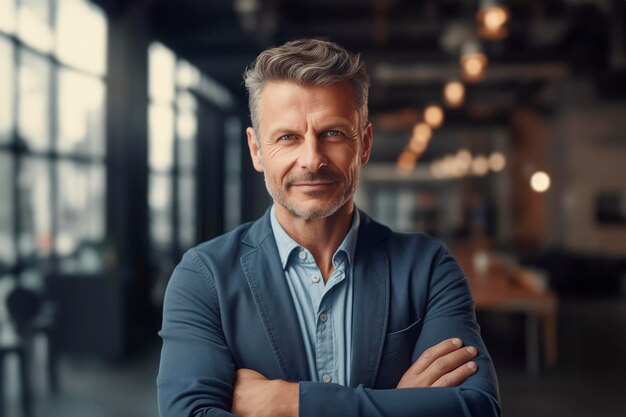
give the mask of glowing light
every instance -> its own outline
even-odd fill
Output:
[[[479,53],[473,53],[461,57],[461,66],[464,77],[469,80],[477,80],[483,77],[485,72],[486,67],[488,62],[486,55]]]
[[[455,159],[455,168],[461,177],[462,176],[466,175],[470,169],[472,164],[472,156],[470,152],[466,149],[462,149],[457,152]]]
[[[492,40],[505,38],[507,35],[507,30],[506,25],[510,18],[510,14],[507,8],[495,5],[482,8],[477,14],[477,20],[479,27],[478,31],[481,37]]]
[[[546,191],[550,188],[551,182],[550,178],[548,174],[542,171],[536,171],[532,176],[530,182],[531,188],[538,193],[542,193]]]
[[[425,122],[433,128],[440,127],[444,120],[444,113],[441,107],[437,105],[429,105],[424,111],[424,118]]]
[[[473,160],[471,166],[471,170],[473,174],[478,176],[482,176],[486,175],[489,169],[488,159],[484,156],[476,156]]]
[[[432,135],[432,130],[428,124],[424,123],[419,123],[415,125],[408,147],[413,154],[421,155],[425,151]]]
[[[406,175],[410,174],[413,170],[415,166],[417,159],[417,155],[412,152],[405,150],[399,157],[396,165],[397,171],[400,175]]]
[[[506,10],[501,7],[491,7],[485,10],[483,20],[485,27],[489,29],[496,30],[500,28],[507,22],[508,16]]]
[[[491,170],[495,172],[499,172],[503,170],[505,168],[506,164],[506,159],[502,153],[496,152],[489,157],[489,166]]]
[[[464,85],[460,82],[456,81],[451,81],[446,84],[444,88],[444,99],[446,103],[449,107],[456,107],[460,106],[463,102],[465,97],[465,89]]]
[[[433,177],[437,179],[441,179],[445,178],[445,173],[442,168],[442,165],[440,161],[435,162],[431,163],[430,168],[431,173]]]
[[[428,124],[424,123],[420,123],[416,124],[413,130],[413,135],[418,141],[427,143],[430,139],[432,135],[432,130],[430,126]]]

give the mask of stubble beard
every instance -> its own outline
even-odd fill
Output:
[[[359,173],[357,169],[352,182],[339,197],[319,206],[308,209],[298,206],[297,202],[287,196],[286,191],[272,183],[268,178],[264,173],[264,178],[267,191],[275,203],[280,205],[286,209],[292,216],[309,220],[313,220],[328,217],[333,215],[351,199],[355,193],[359,182]],[[307,180],[311,181],[332,179],[337,180],[337,174],[327,173],[307,173],[305,176]],[[287,187],[289,187],[289,183],[294,181],[287,181]],[[344,179],[340,176],[341,180]]]

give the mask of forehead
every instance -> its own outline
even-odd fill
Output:
[[[348,81],[322,86],[305,86],[286,81],[268,82],[262,90],[259,102],[259,121],[262,126],[264,121],[269,122],[279,119],[283,119],[303,117],[311,117],[315,119],[334,118],[340,118],[350,122],[356,121],[357,112],[353,94],[352,86]]]

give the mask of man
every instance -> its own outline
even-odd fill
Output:
[[[368,121],[367,102],[369,81],[361,59],[332,43],[314,40],[298,40],[263,52],[245,75],[253,127],[247,129],[248,144],[255,169],[264,173],[266,185],[274,204],[262,218],[188,251],[174,272],[167,289],[162,332],[163,350],[157,384],[161,417],[204,416],[397,416],[499,416],[497,384],[492,364],[479,334],[467,281],[459,267],[442,244],[422,234],[396,234],[356,209],[353,200],[361,167],[369,161],[373,129]]]

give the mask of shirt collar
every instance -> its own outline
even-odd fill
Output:
[[[302,247],[288,235],[278,221],[275,212],[274,206],[272,206],[270,212],[271,225],[273,233],[278,249],[283,269],[287,266],[291,253],[296,249]],[[349,265],[353,265],[357,241],[358,232],[360,224],[360,216],[358,210],[354,209],[351,225],[344,239],[335,252],[333,256],[333,264],[337,268],[337,254],[344,253],[347,258]]]

